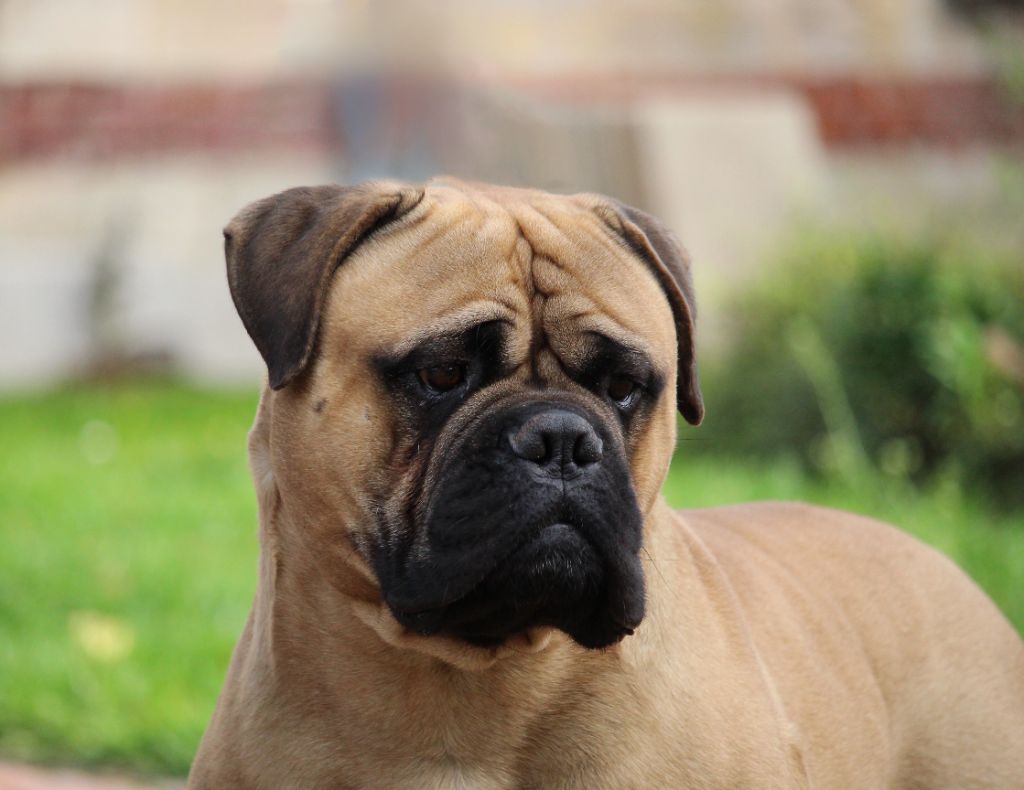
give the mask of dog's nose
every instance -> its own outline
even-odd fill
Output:
[[[603,443],[591,424],[581,416],[566,409],[548,409],[526,419],[520,426],[509,433],[508,441],[513,453],[520,458],[537,464],[543,468],[564,475],[600,461],[603,455]]]

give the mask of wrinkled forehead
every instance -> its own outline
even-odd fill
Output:
[[[522,190],[431,185],[419,207],[366,243],[337,270],[325,315],[325,332],[346,334],[354,344],[368,337],[382,344],[396,346],[415,343],[418,337],[491,320],[504,320],[523,330],[556,334],[561,330],[598,331],[637,346],[669,365],[676,355],[671,309],[652,272],[613,235],[585,197],[575,198]]]

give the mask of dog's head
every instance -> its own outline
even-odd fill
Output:
[[[644,580],[640,557],[644,517],[656,500],[675,442],[675,406],[694,425],[703,417],[694,358],[692,294],[687,261],[672,237],[649,216],[596,195],[561,196],[440,181],[422,188],[390,183],[292,189],[244,208],[225,230],[229,283],[238,312],[268,367],[266,442],[278,508],[292,530],[280,540],[300,540],[316,554],[327,577],[345,572],[345,555],[355,551],[364,560],[395,620],[418,634],[447,636],[490,647],[535,626],[556,627],[585,647],[607,647],[633,631],[644,615]]]

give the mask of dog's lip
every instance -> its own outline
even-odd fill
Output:
[[[420,607],[400,607],[389,603],[393,611],[407,621],[424,620],[422,624],[407,623],[415,628],[417,625],[430,629],[429,620],[437,618],[451,606],[470,597],[487,581],[488,577],[525,547],[539,540],[554,537],[561,533],[574,533],[581,536],[589,542],[580,528],[563,521],[559,521],[526,531],[520,539],[513,544],[509,551],[492,564],[481,574],[479,579],[459,597],[443,603]]]

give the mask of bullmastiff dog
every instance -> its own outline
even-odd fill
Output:
[[[676,409],[693,425],[703,416],[694,352],[694,300],[688,261],[671,234],[650,216],[597,195],[564,196],[441,180],[422,187],[389,182],[293,189],[246,207],[224,231],[232,299],[270,373],[248,443],[260,514],[261,557],[256,598],[189,779],[193,788],[1024,788],[1024,645],[983,593],[945,557],[889,526],[859,516],[796,504],[755,504],[673,513],[660,493],[676,439]]]

